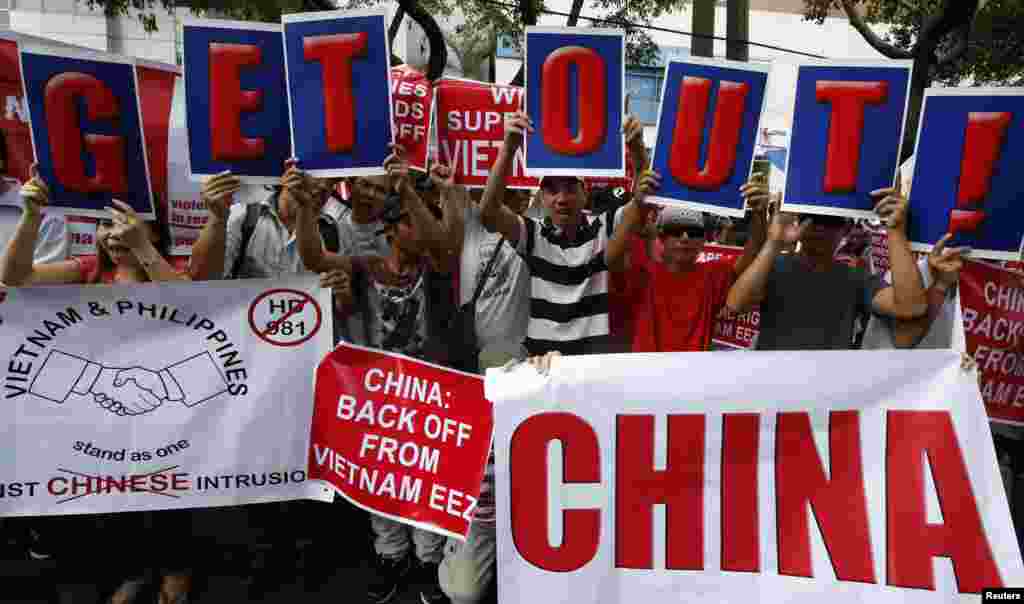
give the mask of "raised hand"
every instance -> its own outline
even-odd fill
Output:
[[[450,191],[455,185],[455,171],[448,165],[438,161],[432,164],[429,174],[430,179],[433,184],[443,191]]]
[[[517,149],[521,145],[526,134],[535,132],[532,122],[526,113],[521,111],[506,115],[504,143],[506,149],[513,151]]]
[[[116,199],[111,201],[114,207],[107,207],[111,214],[113,225],[109,238],[115,242],[123,245],[131,249],[136,250],[151,244],[149,237],[149,231],[144,221],[140,218],[132,207],[125,203]]]
[[[740,187],[740,192],[745,202],[746,209],[754,213],[763,212],[772,200],[772,196],[769,191],[768,186],[761,174],[753,174],[750,181]]]
[[[315,207],[314,202],[316,188],[312,178],[306,173],[298,168],[296,160],[288,160],[285,165],[286,170],[281,179],[282,188],[286,191],[292,200],[301,208],[311,208]]]
[[[875,212],[890,231],[905,233],[908,207],[908,199],[901,194],[899,186],[892,188],[879,189],[871,192],[871,196],[879,200],[874,208]]]
[[[48,186],[41,178],[38,171],[38,164],[32,164],[30,171],[31,177],[21,188],[20,195],[23,201],[26,212],[33,214],[37,214],[41,213],[43,207],[47,206],[50,192]]]
[[[811,223],[811,219],[799,220],[796,214],[785,212],[777,212],[773,218],[768,230],[768,240],[785,245],[792,245],[799,241]]]
[[[392,153],[384,160],[384,166],[391,180],[393,189],[399,192],[405,191],[411,184],[410,171],[409,163],[405,158],[405,152],[404,147],[398,144],[391,144]]]
[[[323,288],[328,288],[332,290],[334,301],[336,307],[344,308],[350,306],[353,301],[353,295],[351,277],[348,271],[340,269],[320,274],[320,286]]]
[[[641,152],[646,152],[643,136],[643,125],[636,116],[631,115],[627,117],[623,127],[624,136],[627,146],[631,148],[634,153]]]
[[[241,181],[229,171],[226,171],[209,177],[204,180],[200,196],[214,218],[222,221],[226,219],[229,207],[233,197],[241,188]]]
[[[954,234],[946,234],[933,248],[928,257],[928,265],[933,281],[947,290],[957,283],[964,262],[963,258],[971,252],[970,247],[947,248],[945,247]]]

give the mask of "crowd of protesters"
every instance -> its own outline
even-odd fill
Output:
[[[62,220],[44,212],[49,190],[36,174],[20,190],[22,213],[5,217],[14,227],[0,261],[0,278],[8,286],[59,283],[79,284],[279,277],[304,272],[319,273],[321,286],[333,289],[335,338],[475,372],[531,357],[626,352],[710,351],[715,320],[724,309],[739,314],[759,306],[761,319],[757,350],[816,350],[950,347],[955,287],[966,250],[947,248],[945,238],[925,260],[916,261],[906,237],[908,201],[899,189],[874,190],[875,212],[888,234],[890,272],[875,277],[839,252],[841,245],[864,248],[856,226],[847,218],[779,213],[764,175],[755,175],[741,190],[747,209],[746,219],[719,223],[702,212],[650,204],[663,176],[650,170],[640,123],[632,117],[625,122],[625,135],[635,169],[633,190],[598,212],[581,178],[545,176],[536,195],[505,187],[514,158],[534,124],[525,113],[508,116],[505,140],[481,196],[455,183],[452,167],[436,162],[426,176],[412,173],[400,146],[384,162],[388,175],[347,178],[348,200],[337,195],[339,180],[313,179],[292,161],[284,167],[280,182],[260,204],[231,203],[242,183],[229,172],[206,179],[201,194],[211,214],[195,245],[187,271],[175,271],[162,255],[166,225],[140,220],[130,208],[117,202],[99,228],[96,258],[69,258]],[[492,456],[469,538],[463,542],[367,514],[377,572],[366,590],[369,603],[385,604],[410,582],[420,586],[422,604],[479,602],[494,591],[496,551]],[[159,603],[182,602],[188,597],[190,571],[169,566],[158,591]],[[732,244],[742,232],[744,253],[737,261],[697,262],[705,243],[716,240]],[[995,432],[1008,489],[1012,489],[1015,433]],[[127,581],[109,601],[129,602],[139,583]],[[14,194],[18,187],[7,184],[1,194]]]

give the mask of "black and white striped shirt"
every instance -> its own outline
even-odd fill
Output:
[[[607,213],[596,216],[585,215],[574,239],[570,240],[546,218],[543,222],[527,217],[521,218],[521,235],[517,250],[529,266],[531,281],[530,316],[525,346],[532,356],[554,351],[569,355],[607,352],[609,345],[609,276],[604,254],[616,223],[620,216]]]

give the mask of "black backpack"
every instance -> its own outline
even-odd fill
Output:
[[[246,215],[242,225],[239,252],[231,271],[231,278],[237,278],[245,259],[248,245],[254,233],[258,221],[264,210],[263,204],[257,203],[251,203],[246,206]],[[326,250],[333,253],[338,253],[340,246],[339,235],[336,226],[328,219],[321,215],[318,219],[318,229]]]

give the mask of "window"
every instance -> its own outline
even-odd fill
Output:
[[[654,125],[657,121],[663,77],[661,70],[628,69],[626,76],[626,92],[629,96],[629,112],[634,115],[643,123],[647,125]]]
[[[512,37],[506,34],[501,34],[498,38],[497,48],[495,54],[499,58],[508,58],[513,59],[522,58],[522,54],[521,50],[516,48]]]

